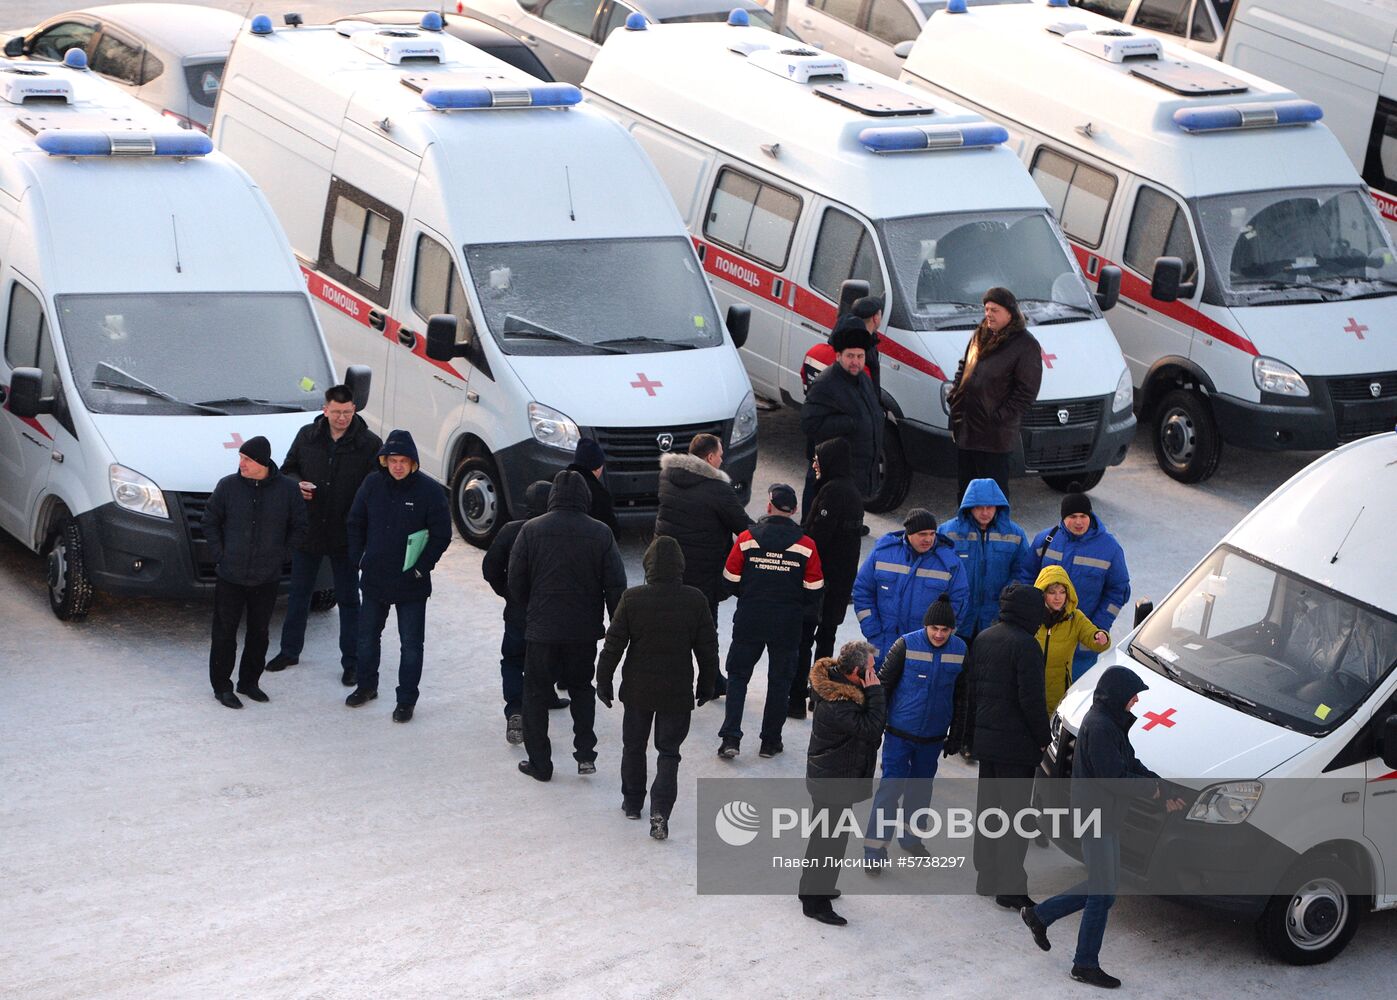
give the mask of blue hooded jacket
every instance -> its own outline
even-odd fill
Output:
[[[950,539],[938,532],[933,547],[919,555],[906,540],[906,531],[899,530],[886,534],[878,541],[858,572],[853,589],[853,602],[858,622],[865,638],[879,649],[878,664],[898,637],[921,628],[928,607],[944,592],[949,595],[958,621],[969,614],[969,590],[965,571]]]
[[[1043,567],[1056,564],[1063,566],[1077,591],[1078,609],[1100,629],[1109,633],[1119,613],[1129,602],[1131,591],[1129,574],[1122,547],[1095,514],[1090,514],[1090,527],[1079,537],[1074,537],[1062,523],[1039,533],[1033,541],[1027,570],[1018,579],[1031,585]],[[1095,652],[1079,648],[1074,656],[1072,680],[1081,676],[1098,659]]]
[[[942,531],[954,544],[966,573],[970,596],[970,614],[958,620],[957,633],[968,640],[979,631],[992,625],[998,616],[1000,593],[1007,584],[1017,579],[1022,580],[1032,556],[1026,531],[1012,519],[1008,500],[994,479],[975,479],[969,483],[956,517],[942,525]],[[994,506],[998,508],[995,516],[983,532],[970,511],[976,506]]]

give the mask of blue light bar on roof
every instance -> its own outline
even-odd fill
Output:
[[[948,149],[988,147],[1005,143],[1008,138],[1007,130],[999,125],[986,123],[961,126],[940,126],[936,127],[904,126],[873,127],[862,130],[858,136],[859,142],[868,150],[875,153],[887,153],[933,151]]]
[[[191,157],[207,155],[213,151],[213,144],[208,136],[193,131],[165,134],[154,134],[139,132],[59,131],[42,131],[35,139],[36,146],[48,155],[72,157],[157,156]]]
[[[1220,105],[1180,108],[1173,113],[1173,122],[1183,131],[1191,133],[1310,124],[1322,120],[1323,112],[1319,105],[1309,101],[1293,100],[1280,102],[1233,105]]]
[[[583,98],[580,89],[570,84],[540,84],[515,87],[428,87],[421,92],[423,102],[437,110],[471,110],[475,109],[571,107],[580,103]]]

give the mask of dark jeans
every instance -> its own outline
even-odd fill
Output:
[[[814,802],[816,812],[812,817],[816,824],[812,829],[805,856],[806,860],[799,883],[799,897],[803,902],[822,898],[827,899],[833,897],[840,872],[840,864],[845,855],[849,834],[847,825],[838,823],[843,807]],[[822,835],[818,824],[820,812],[824,814],[827,833],[838,828],[842,831],[830,836]]]
[[[768,681],[760,734],[762,743],[779,743],[789,704],[793,677],[796,671],[799,652],[796,645],[775,644],[735,639],[730,645],[726,660],[728,680],[724,722],[718,734],[722,738],[731,737],[740,740],[743,736],[741,725],[747,688],[756,664],[765,650],[768,661]]]
[[[805,622],[802,627],[800,654],[790,693],[790,706],[804,703],[808,695],[810,670],[815,660],[833,655],[837,631],[846,616],[850,600],[852,587],[837,590],[829,587],[828,581],[823,593],[819,624]]]
[[[973,846],[973,855],[977,876],[977,892],[983,895],[1027,895],[1027,878],[1024,863],[1029,841],[1019,836],[1012,825],[1016,813],[1030,806],[1035,765],[1008,764],[982,760],[980,764],[977,800],[977,815],[993,808],[1003,810],[1009,818],[1010,827],[1004,835],[997,838],[986,837],[980,831],[978,821]],[[997,817],[990,821],[990,829],[998,829],[1001,823]]]
[[[314,586],[323,559],[330,559],[334,582],[334,590],[339,616],[339,644],[342,669],[355,669],[357,660],[358,625],[360,602],[357,573],[346,554],[324,555],[293,552],[291,577],[287,608],[280,639],[280,653],[289,657],[298,658],[304,647],[305,632]]]
[[[269,627],[279,587],[279,579],[275,577],[263,584],[244,586],[217,579],[214,594],[214,607],[209,664],[210,681],[215,694],[233,690],[232,674],[237,651],[237,635],[245,612],[247,620],[243,650],[239,667],[238,686],[256,686],[264,669],[269,642]]]
[[[1108,833],[1098,838],[1084,838],[1081,842],[1084,862],[1087,868],[1087,878],[1063,893],[1038,904],[1033,911],[1046,926],[1074,912],[1084,911],[1079,927],[1076,951],[1073,962],[1075,966],[1099,967],[1099,953],[1104,937],[1109,911],[1115,900],[1120,860],[1120,835]]]
[[[970,481],[979,478],[994,479],[1004,493],[1006,499],[1010,498],[1009,485],[1009,474],[1011,462],[1011,454],[957,449],[957,467],[959,486],[958,496],[963,497]]]
[[[653,712],[626,706],[623,714],[621,773],[623,803],[638,810],[644,803],[646,791],[648,744],[653,726],[653,737],[657,752],[656,777],[650,789],[651,814],[667,817],[671,815],[677,796],[677,773],[681,758],[680,749],[690,729],[691,712]]]
[[[420,680],[423,668],[426,600],[390,604],[365,595],[362,599],[357,657],[357,690],[377,692],[381,654],[381,638],[390,609],[395,609],[400,643],[400,656],[396,702],[401,705],[413,706],[418,702]]]
[[[500,666],[504,704],[504,713],[507,717],[522,713],[525,661],[527,645],[524,636],[524,624],[505,621],[502,640]]]
[[[552,700],[554,683],[565,688],[569,696],[574,736],[574,757],[578,762],[595,761],[597,740],[594,730],[595,712],[595,690],[592,684],[596,654],[596,640],[586,642],[564,643],[528,642],[525,657],[523,708],[525,746],[529,760],[541,775],[551,775],[553,769],[548,731],[548,707]]]

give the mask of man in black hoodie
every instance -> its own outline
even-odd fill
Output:
[[[611,529],[613,535],[618,535],[619,527],[615,516],[613,497],[604,482],[606,456],[600,444],[591,438],[581,438],[575,449],[574,460],[567,468],[582,475],[590,494],[590,501],[587,513]]]
[[[821,442],[840,436],[849,442],[854,480],[865,499],[877,493],[879,457],[882,445],[884,417],[878,390],[866,369],[867,354],[874,342],[860,320],[853,324],[840,323],[829,341],[836,352],[836,363],[829,366],[811,383],[801,409],[801,428],[806,437],[809,455]]]
[[[207,504],[201,523],[209,553],[217,568],[209,672],[215,698],[227,708],[243,708],[232,687],[232,671],[237,649],[237,632],[245,611],[247,624],[237,690],[258,703],[270,700],[258,685],[264,667],[270,621],[279,586],[282,568],[293,549],[303,542],[307,518],[295,484],[281,474],[271,458],[270,442],[260,435],[240,445],[238,472],[220,479]]]
[[[524,743],[529,759],[519,762],[519,771],[540,781],[550,781],[553,770],[547,712],[554,682],[564,685],[570,696],[578,774],[588,775],[596,773],[595,692],[592,684],[597,642],[604,635],[603,610],[612,615],[626,587],[625,570],[611,529],[587,514],[592,499],[582,475],[566,469],[555,476],[546,514],[525,522],[515,541],[508,565],[508,584],[511,599],[526,608],[526,650],[523,707]]]
[[[1137,761],[1128,734],[1136,719],[1130,710],[1147,687],[1134,671],[1119,665],[1105,670],[1094,690],[1092,706],[1081,723],[1074,752],[1071,795],[1073,809],[1084,816],[1095,810],[1100,810],[1100,836],[1084,836],[1081,843],[1088,878],[1063,893],[1019,911],[1040,949],[1050,950],[1047,927],[1070,913],[1083,911],[1071,974],[1072,979],[1102,988],[1117,988],[1121,981],[1100,969],[1099,956],[1109,912],[1114,901],[1120,862],[1120,830],[1131,799],[1161,799],[1159,776]],[[1186,807],[1184,799],[1171,798],[1163,804],[1170,814]]]
[[[1044,621],[1045,607],[1042,592],[1029,585],[1010,584],[1001,592],[999,620],[976,636],[972,649],[971,692],[973,720],[971,750],[980,761],[977,812],[1001,808],[1011,818],[1030,805],[1034,772],[1049,741],[1043,656],[1035,634]],[[1003,837],[991,838],[981,835],[978,824],[973,847],[978,893],[994,896],[997,904],[1014,909],[1030,906],[1024,862],[1028,841],[1017,835],[1012,826]]]

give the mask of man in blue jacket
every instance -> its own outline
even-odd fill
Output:
[[[904,530],[887,533],[878,541],[858,572],[853,591],[853,601],[857,620],[865,638],[879,649],[879,664],[897,638],[919,628],[930,605],[943,593],[948,593],[958,621],[969,616],[969,589],[965,572],[951,539],[938,532],[935,516],[925,508],[913,508],[904,521]]]
[[[1102,631],[1109,633],[1119,613],[1129,602],[1131,591],[1129,574],[1122,546],[1093,513],[1090,498],[1075,484],[1061,502],[1059,524],[1038,534],[1032,543],[1030,558],[1018,581],[1033,584],[1044,565],[1063,565],[1077,592],[1079,610]],[[1072,676],[1073,682],[1094,665],[1098,654],[1085,648],[1078,648],[1073,659]]]
[[[432,592],[431,571],[450,544],[452,527],[445,491],[439,484],[420,472],[417,449],[409,431],[393,430],[378,453],[380,471],[367,477],[356,494],[346,523],[350,563],[359,569],[362,596],[357,656],[357,688],[345,700],[349,707],[359,707],[376,698],[381,650],[381,637],[390,608],[396,609],[400,646],[399,676],[393,720],[404,724],[413,716],[423,664],[426,602]],[[425,544],[415,543],[412,536],[425,531]]]
[[[957,633],[968,643],[972,642],[979,631],[992,625],[998,617],[1000,593],[1007,584],[1023,576],[1031,558],[1027,532],[1011,518],[1008,500],[994,479],[972,479],[966,490],[957,516],[942,526],[942,532],[951,539],[966,571],[970,597],[970,614],[958,620]]]

